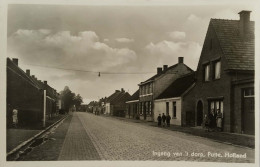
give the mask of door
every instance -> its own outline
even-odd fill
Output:
[[[200,101],[198,101],[197,106],[197,126],[201,126],[203,121],[203,103]]]
[[[249,89],[244,90],[243,106],[242,119],[243,120],[242,125],[242,129],[243,133],[248,134],[254,135],[255,129],[255,118],[254,99],[254,92],[253,88]]]

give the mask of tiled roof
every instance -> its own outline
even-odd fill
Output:
[[[119,96],[116,96],[112,101],[111,99],[110,103],[113,104],[125,103],[130,96],[131,95],[127,92],[119,92],[121,93],[117,95]]]
[[[177,79],[164,91],[155,99],[163,99],[167,98],[180,97],[195,81],[195,72],[193,72],[188,74],[187,74]]]
[[[162,72],[158,74],[158,73],[153,76],[145,81],[141,83],[147,82],[153,80],[157,77],[163,74],[172,69],[173,69],[178,66],[178,64],[174,64],[176,65],[173,65],[169,67],[164,71],[162,71]],[[190,71],[193,71],[191,68],[184,64]]]
[[[120,94],[120,91],[117,91],[115,92],[107,98],[107,102],[110,102]]]
[[[128,101],[139,100],[139,88],[128,100]]]
[[[211,19],[211,22],[209,22],[213,25],[214,31],[215,31],[221,47],[224,55],[227,61],[228,67],[228,69],[235,70],[254,70],[254,59],[255,51],[254,53],[255,48],[254,35],[254,22],[252,21],[249,22],[249,31],[245,41],[243,40],[241,36],[239,34],[239,21],[237,20],[231,20],[215,19]]]
[[[129,99],[130,95],[128,92],[121,91],[117,91],[115,92],[110,96],[108,97],[107,102],[111,103],[112,104],[125,103],[126,100]]]

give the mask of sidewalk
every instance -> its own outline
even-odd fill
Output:
[[[7,129],[6,138],[6,145],[7,153],[14,149],[16,147],[20,144],[29,139],[35,135],[40,132],[44,129],[41,122],[33,127],[26,127],[20,128],[22,127],[14,128]],[[48,127],[66,115],[57,115],[51,119],[47,119],[46,122],[46,128]]]
[[[139,120],[121,117],[116,117],[110,116],[113,118],[121,120],[130,122],[139,123],[145,125],[151,126],[159,128],[168,129],[168,130],[180,132],[185,133],[196,136],[198,136],[206,138],[217,141],[218,142],[230,144],[235,145],[243,146],[255,149],[255,136],[251,135],[241,134],[236,133],[220,132],[206,132],[204,129],[196,127],[185,127],[174,125],[169,126],[171,127],[157,127],[157,122],[150,122],[142,120]]]

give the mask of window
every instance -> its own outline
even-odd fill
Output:
[[[170,114],[169,113],[169,102],[166,102],[166,115]]]
[[[143,113],[143,103],[141,101],[140,106],[140,115],[144,114]]]
[[[221,68],[221,62],[220,61],[216,61],[214,64],[214,79],[219,79],[220,78]]]
[[[152,84],[150,82],[149,87],[149,93],[152,93]]]
[[[248,88],[244,90],[244,97],[254,97],[254,88]]]
[[[176,102],[173,102],[173,118],[176,118],[176,108],[177,110],[176,106]]]
[[[151,116],[152,113],[152,102],[150,100],[149,110]]]
[[[209,81],[210,65],[208,64],[204,66],[204,81]]]
[[[210,106],[209,114],[212,110],[214,113],[215,114],[217,114],[217,112],[219,109],[222,114],[222,118],[224,113],[223,100],[211,100],[210,102],[209,100]]]
[[[146,115],[149,115],[149,102],[145,102],[145,109]]]

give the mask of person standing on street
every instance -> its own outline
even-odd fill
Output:
[[[170,127],[170,122],[171,118],[169,114],[167,114],[166,119],[167,126]]]
[[[222,131],[222,114],[218,108],[216,118],[217,129],[218,131]]]
[[[163,112],[162,119],[163,123],[163,127],[165,127],[166,116],[165,116]]]
[[[17,128],[18,122],[18,110],[17,109],[13,109],[12,114],[13,121],[13,125],[16,129]]]
[[[216,123],[216,120],[214,114],[214,110],[213,108],[209,114],[209,119],[210,123],[209,121],[209,126],[211,131],[214,131]]]
[[[158,127],[161,127],[161,124],[162,118],[160,113],[159,116],[157,118],[158,123]]]

